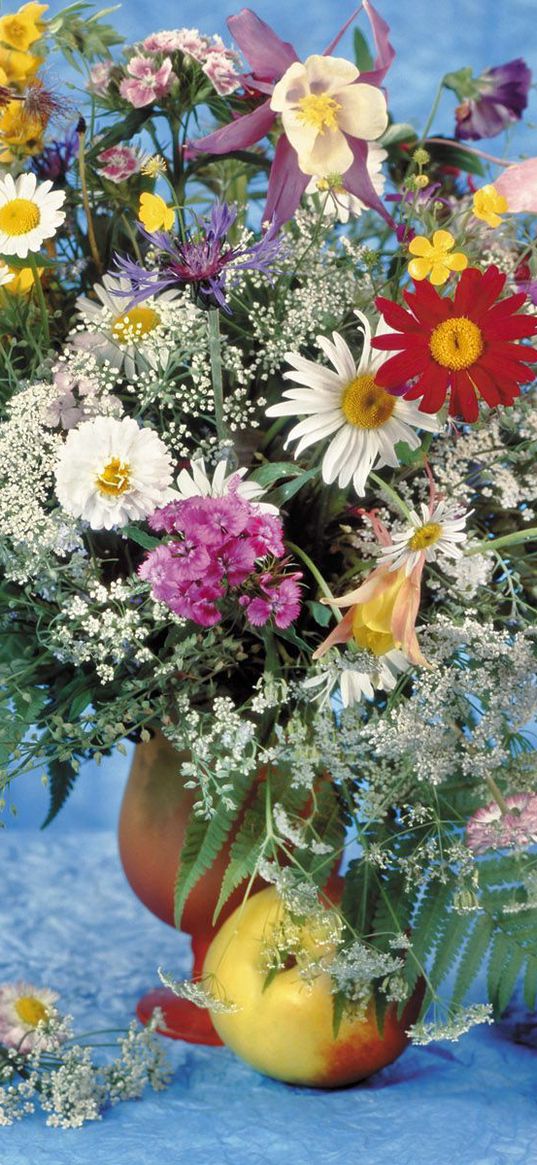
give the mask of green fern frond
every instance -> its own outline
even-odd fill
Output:
[[[192,814],[188,823],[184,842],[180,857],[174,895],[174,914],[176,926],[180,926],[182,914],[189,895],[202,875],[208,871],[223,848],[241,812],[250,787],[250,778],[237,778],[234,787],[234,797],[232,805],[220,802],[214,814],[209,820],[201,819]]]
[[[479,914],[476,919],[463,951],[458,966],[451,1001],[453,1005],[460,1005],[463,1001],[480,970],[489,948],[494,926],[492,919],[486,914]]]

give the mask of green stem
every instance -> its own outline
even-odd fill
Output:
[[[300,558],[317,582],[322,593],[331,603],[335,603],[335,598],[326,581],[307,553],[294,543],[286,540],[286,545],[293,554]],[[339,623],[343,617],[337,607],[334,612]]]
[[[209,355],[210,359],[216,429],[219,443],[226,443],[229,439],[224,420],[224,404],[220,330],[219,321],[219,309],[210,307],[207,314],[208,324]]]
[[[509,811],[506,801],[502,793],[494,779],[491,775],[485,775],[484,778],[492,796],[500,808],[502,815],[508,813]]]
[[[444,87],[444,81],[443,77],[437,89],[430,112],[428,117],[420,139],[420,144],[424,143],[436,115],[443,91]]]
[[[410,511],[406,504],[393,488],[374,472],[370,472],[369,476],[387,496],[399,510],[408,521],[410,521]]]
[[[466,552],[468,556],[483,553],[494,552],[501,548],[516,545],[533,539],[537,539],[537,527],[531,527],[524,530],[520,530],[498,538],[481,541],[474,545]]]
[[[40,277],[36,258],[33,253],[28,253],[28,262],[31,269],[35,288],[40,311],[43,333],[45,342],[48,348],[50,341],[50,337],[48,316],[48,312]]]

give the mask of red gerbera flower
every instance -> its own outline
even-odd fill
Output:
[[[535,349],[513,342],[537,334],[536,317],[516,313],[526,299],[525,293],[514,294],[496,302],[507,279],[494,265],[482,273],[470,267],[462,273],[453,299],[442,297],[428,282],[418,284],[414,292],[403,293],[410,311],[380,296],[375,302],[393,332],[379,336],[372,341],[374,347],[386,350],[394,349],[399,353],[388,359],[377,372],[377,384],[389,390],[401,390],[401,385],[412,380],[412,385],[402,395],[407,399],[423,398],[418,408],[431,414],[441,409],[450,388],[450,415],[462,417],[467,422],[477,421],[479,413],[478,394],[491,406],[511,405],[520,392],[520,384],[532,381],[535,373],[525,365],[537,362]]]

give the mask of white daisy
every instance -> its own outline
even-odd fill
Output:
[[[45,240],[53,237],[65,218],[65,212],[60,209],[65,200],[65,193],[61,191],[52,191],[52,182],[48,180],[38,185],[36,176],[32,173],[23,173],[15,181],[9,173],[0,179],[0,255],[14,255],[25,259],[29,253],[37,252]]]
[[[12,281],[15,277],[15,272],[10,270],[8,266],[0,262],[0,287]]]
[[[260,501],[265,491],[255,482],[241,480],[246,472],[246,468],[238,469],[230,474],[226,474],[227,463],[223,460],[218,463],[211,479],[206,471],[203,459],[199,458],[192,461],[190,474],[185,468],[180,473],[177,479],[177,489],[180,501],[197,496],[210,497],[223,497],[231,492],[251,503],[256,503],[261,511],[279,514],[278,507]]]
[[[317,336],[317,342],[336,370],[329,370],[295,353],[286,353],[286,359],[294,366],[294,371],[284,373],[284,379],[291,379],[301,386],[283,392],[286,399],[266,410],[269,416],[301,416],[305,418],[291,429],[286,442],[299,440],[293,456],[299,457],[305,448],[331,437],[322,462],[322,477],[327,484],[337,481],[341,488],[346,488],[352,480],[354,488],[359,496],[363,495],[368,475],[374,467],[386,465],[396,468],[399,464],[395,450],[396,443],[404,442],[413,450],[421,445],[416,429],[436,432],[441,427],[437,416],[420,412],[417,404],[392,395],[376,383],[376,373],[389,354],[372,349],[370,325],[365,315],[356,310],[364,337],[362,353],[358,367],[344,339],[337,333],[333,333],[333,344],[327,337]],[[387,330],[382,321],[375,335]]]
[[[140,520],[177,496],[171,488],[172,468],[170,455],[165,445],[153,430],[141,427],[131,418],[119,419],[101,416],[93,420],[85,422],[69,432],[56,467],[56,493],[62,507],[73,516],[86,520],[93,529],[110,529],[123,526],[132,520]]]
[[[351,216],[358,217],[367,206],[363,201],[345,189],[342,178],[326,178],[315,176],[310,181],[304,192],[308,195],[320,195],[322,204],[322,212],[324,216],[335,217],[341,224],[346,224]],[[379,196],[383,193],[386,178],[382,172],[382,164],[387,156],[387,151],[374,143],[368,142],[367,169],[374,189]]]
[[[101,284],[95,284],[93,289],[96,299],[81,296],[76,300],[80,322],[70,338],[75,348],[90,351],[101,362],[108,361],[113,368],[124,369],[127,378],[133,378],[141,361],[154,365],[154,355],[158,355],[159,366],[165,364],[177,311],[178,291],[171,289],[128,310],[129,296],[123,293],[133,292],[130,283],[125,278],[105,274]]]
[[[434,561],[439,555],[458,560],[464,555],[460,545],[467,541],[466,522],[472,510],[458,515],[446,513],[446,501],[441,501],[432,508],[425,503],[421,503],[421,518],[415,510],[409,512],[410,527],[398,532],[392,533],[393,544],[381,548],[380,552],[385,563],[390,563],[390,570],[396,571],[404,566],[406,575],[410,575],[422,556],[428,561]]]
[[[312,698],[319,701],[322,706],[332,698],[335,690],[339,689],[339,695],[344,709],[363,699],[374,700],[375,690],[391,691],[395,687],[399,674],[409,669],[409,660],[401,651],[394,649],[379,657],[366,650],[348,652],[344,655],[328,661],[321,671],[305,680],[302,685],[305,690],[312,693]],[[343,661],[353,666],[342,666]]]
[[[38,1041],[43,1049],[46,1045],[46,1035],[37,1032],[38,1023],[46,1023],[54,1013],[54,1005],[58,998],[57,993],[47,988],[41,988],[22,982],[0,986],[0,1043],[7,1047],[19,1048],[25,1053],[30,1051]]]

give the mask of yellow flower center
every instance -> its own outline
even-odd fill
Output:
[[[0,231],[10,236],[21,236],[30,232],[38,226],[41,218],[40,211],[37,205],[29,199],[21,198],[15,198],[0,207]]]
[[[314,127],[322,134],[327,129],[337,129],[337,115],[343,106],[327,93],[321,94],[309,94],[298,101],[297,105],[299,118],[305,125]]]
[[[31,996],[21,996],[15,1003],[15,1010],[18,1016],[23,1023],[35,1028],[40,1021],[48,1020],[49,1015],[49,1011],[37,997]]]
[[[374,376],[370,374],[355,377],[345,388],[341,402],[341,409],[347,421],[358,428],[368,430],[380,428],[390,419],[395,407],[396,399],[383,388],[376,384]]]
[[[409,545],[412,551],[420,551],[425,550],[436,543],[440,538],[442,534],[442,525],[438,523],[428,523],[417,530],[410,540]]]
[[[132,338],[133,331],[139,337],[146,335],[155,329],[160,324],[160,316],[152,307],[136,306],[128,312],[118,316],[113,322],[112,331],[116,340],[125,343]]]
[[[476,362],[482,354],[484,347],[483,337],[480,329],[474,322],[464,317],[455,317],[444,321],[435,327],[430,337],[429,346],[433,359],[442,366],[457,371],[467,368]]]
[[[123,462],[117,457],[113,457],[106,465],[102,471],[97,477],[96,481],[98,489],[103,494],[109,496],[118,496],[124,493],[130,487],[130,466],[128,462]]]

